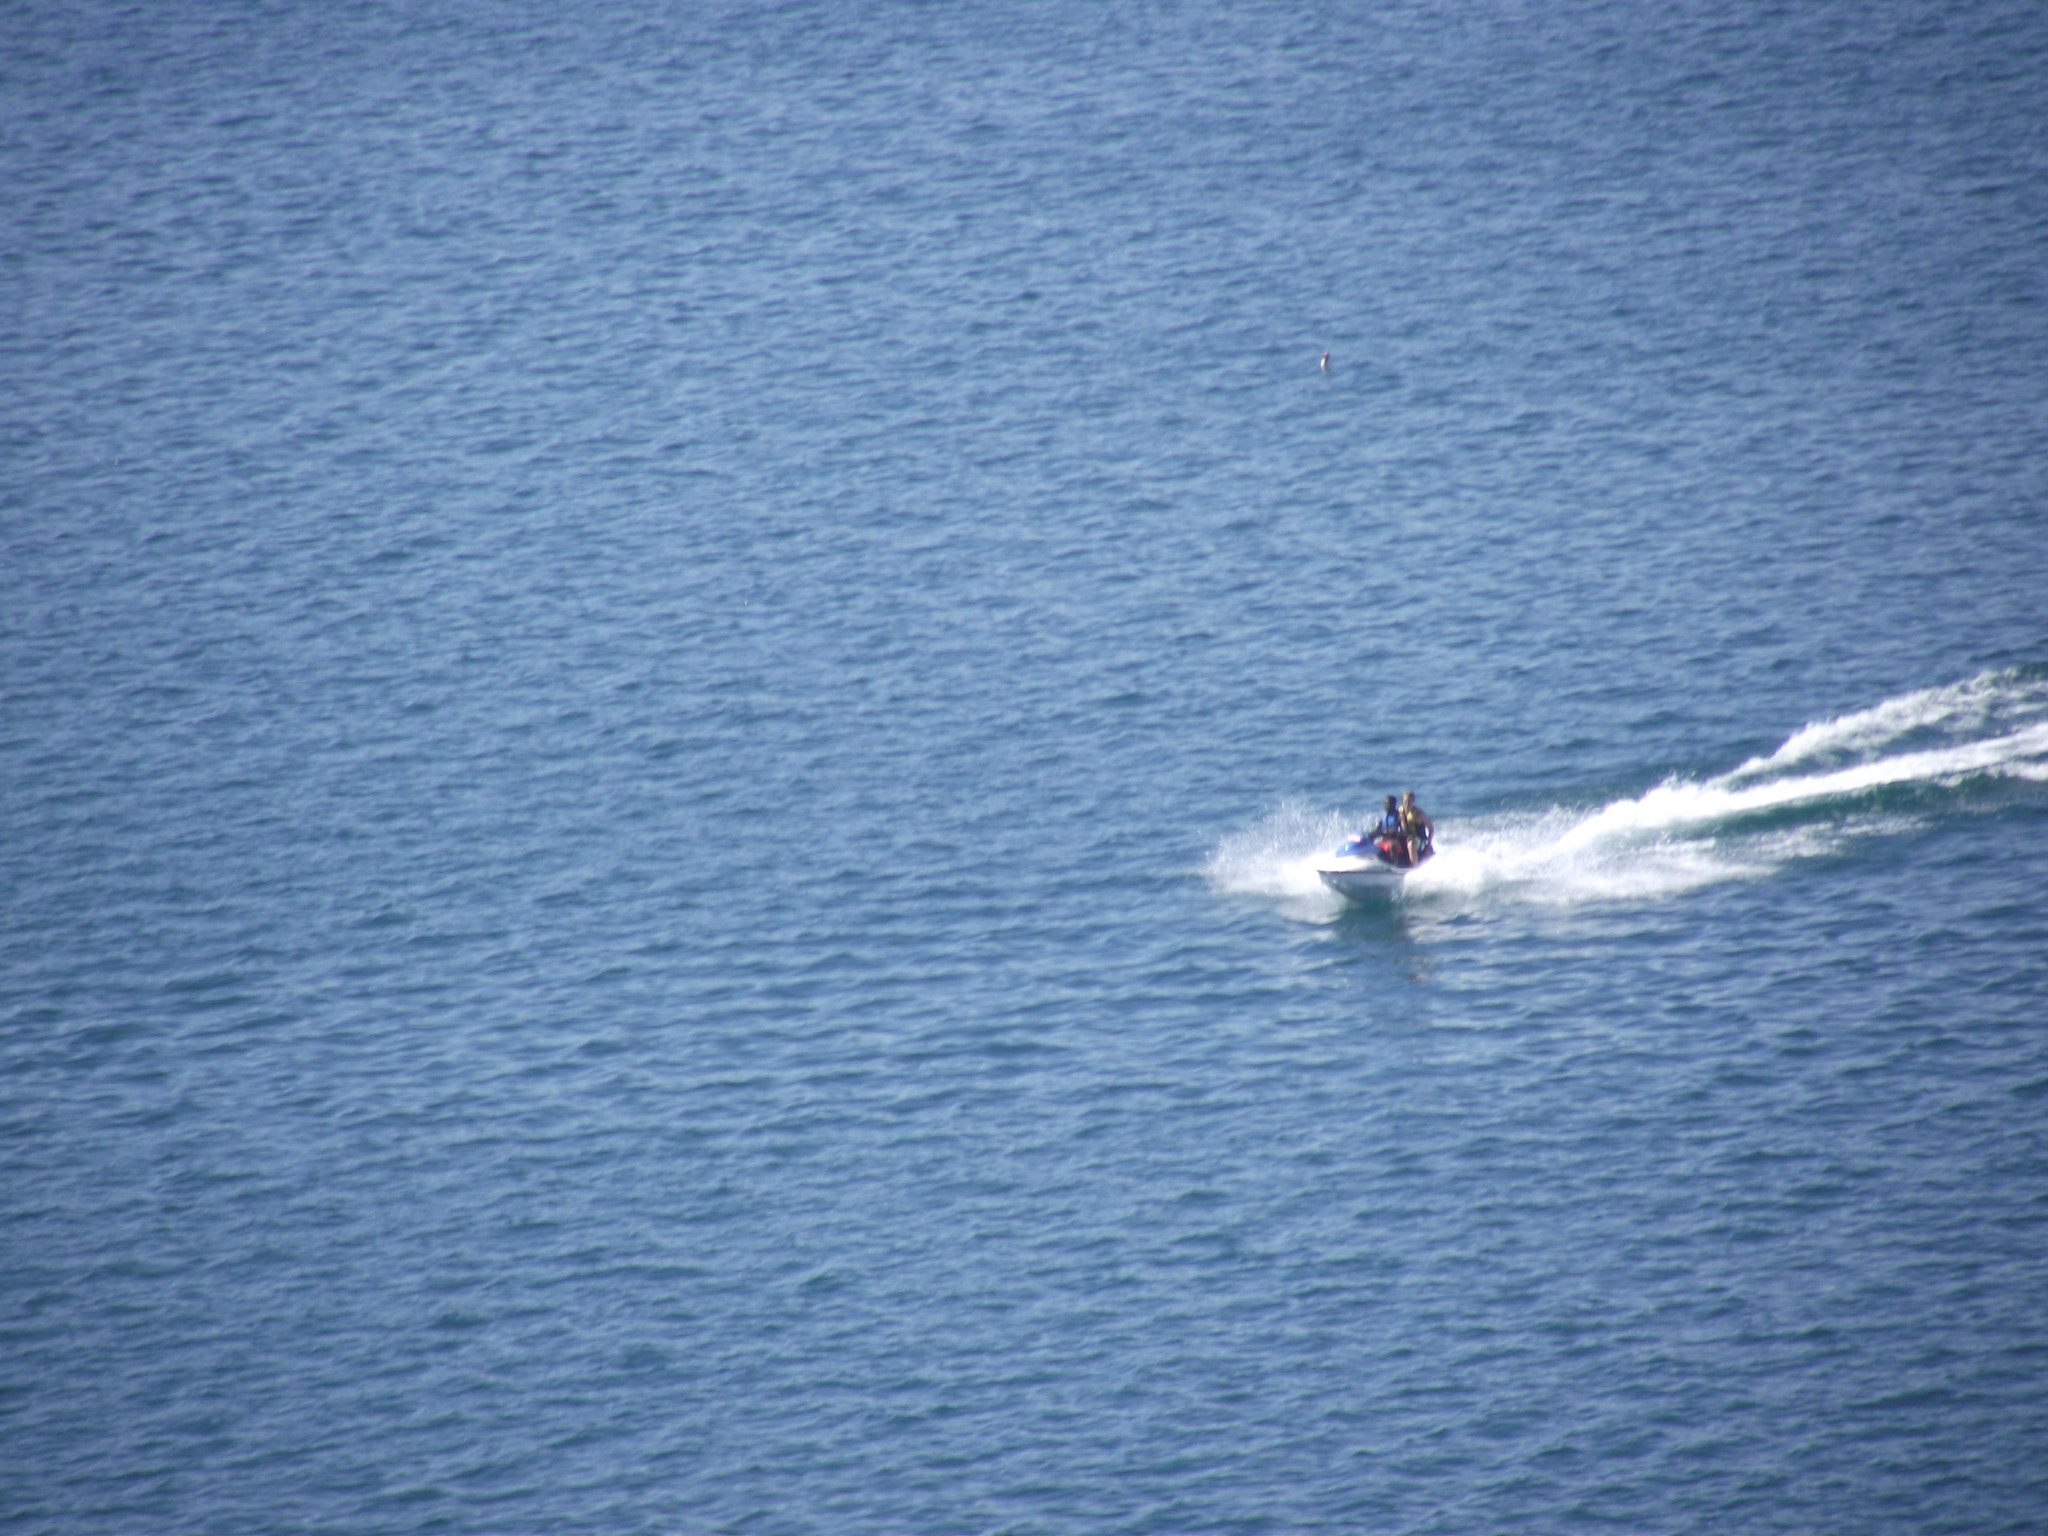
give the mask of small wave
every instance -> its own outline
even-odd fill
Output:
[[[2048,782],[2048,680],[2003,671],[1906,695],[1863,711],[1804,726],[1774,752],[1707,780],[1670,779],[1643,794],[1588,808],[1567,807],[1443,821],[1439,827],[1437,856],[1406,881],[1407,899],[1495,897],[1542,905],[1655,900],[1724,881],[1762,878],[1790,862],[1832,854],[1853,841],[1910,831],[1940,809],[1940,794],[1979,778]],[[1250,829],[1224,839],[1206,866],[1211,886],[1221,892],[1295,898],[1322,895],[1315,865],[1362,820],[1357,814],[1288,803]]]

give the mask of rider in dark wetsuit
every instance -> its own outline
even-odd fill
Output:
[[[1372,831],[1371,837],[1383,857],[1395,864],[1407,863],[1402,820],[1395,795],[1386,796],[1384,813]]]

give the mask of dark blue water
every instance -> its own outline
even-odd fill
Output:
[[[2031,5],[931,6],[7,5],[0,36],[0,1527],[55,1532],[2025,1531],[2048,1524],[2048,14]],[[1416,787],[1443,850],[1397,903],[1339,905],[1312,865],[1390,791]]]

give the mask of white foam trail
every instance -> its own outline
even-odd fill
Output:
[[[1775,752],[1707,781],[1668,780],[1643,794],[1587,810],[1565,808],[1445,822],[1439,827],[1437,856],[1407,879],[1405,897],[1411,900],[1504,899],[1541,905],[1654,900],[1723,881],[1762,878],[1793,860],[1824,855],[1856,839],[1899,833],[1923,822],[1926,811],[1872,806],[1872,793],[1902,786],[1949,788],[1983,777],[2048,783],[2048,681],[1995,672],[1946,688],[1922,690],[1840,718],[1807,724]],[[1292,899],[1324,896],[1314,868],[1361,820],[1355,815],[1287,804],[1250,830],[1226,838],[1209,861],[1207,876],[1219,891]]]
[[[1614,802],[1566,833],[1567,844],[1592,843],[1617,837],[1681,832],[1770,809],[1836,799],[1887,786],[1918,783],[1951,783],[1978,773],[2038,779],[2048,768],[2048,721],[2011,734],[1956,746],[1911,752],[1799,777],[1780,778],[1745,788],[1731,787],[1750,775],[1741,770],[1700,785],[1671,780],[1635,800]]]
[[[2013,672],[1987,673],[1958,684],[1916,691],[1859,712],[1804,726],[1767,758],[1751,759],[1725,777],[1728,781],[1775,772],[1825,756],[1869,754],[1918,733],[1962,733],[1975,738],[1997,733],[2004,725],[2020,723],[2048,708],[2048,681],[2027,678]]]

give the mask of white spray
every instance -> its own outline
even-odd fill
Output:
[[[1651,900],[1722,881],[1763,877],[1791,860],[1830,852],[1853,840],[1913,826],[1912,813],[1858,808],[1854,798],[1891,786],[1950,786],[1985,776],[2048,783],[2048,681],[2003,671],[1944,688],[1918,691],[1850,715],[1806,725],[1774,752],[1707,781],[1668,780],[1642,795],[1597,806],[1446,820],[1439,827],[1437,855],[1406,881],[1406,899],[1488,896],[1541,905]],[[1221,892],[1293,899],[1315,898],[1321,890],[1314,868],[1361,820],[1356,814],[1289,804],[1219,844],[1204,873]]]

